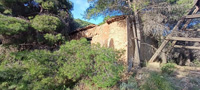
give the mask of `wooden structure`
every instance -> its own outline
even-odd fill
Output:
[[[133,67],[136,71],[139,67],[140,69],[140,39],[137,37],[140,37],[137,31],[139,31],[137,28],[135,21],[136,21],[135,18],[136,20],[135,16],[131,15],[132,16],[128,16],[127,19],[127,32],[128,30],[127,34],[128,32],[127,38],[128,36],[127,40],[128,38],[127,42],[128,40],[128,53],[129,53],[128,60],[129,64],[128,62],[128,73]]]
[[[195,30],[191,29],[186,29],[188,25],[191,21],[192,19],[196,18],[200,18],[200,14],[197,14],[197,11],[198,13],[200,7],[199,4],[200,0],[196,0],[196,4],[193,7],[188,13],[186,16],[185,16],[180,20],[178,22],[174,28],[173,29],[171,33],[167,36],[166,37],[166,38],[162,43],[155,53],[154,54],[149,61],[150,63],[153,62],[154,62],[154,61],[166,46],[170,41],[173,41],[170,47],[167,48],[168,51],[166,52],[168,53],[174,48],[179,48],[194,49],[199,49],[200,51],[200,47],[188,46],[184,46],[176,45],[176,42],[179,41],[183,41],[196,42],[200,42],[200,38],[194,38],[178,37],[173,37],[172,35],[175,30],[178,30],[179,26],[184,22],[185,19],[186,21],[182,27],[181,30],[184,31],[200,31],[199,29]]]

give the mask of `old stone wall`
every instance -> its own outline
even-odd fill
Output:
[[[133,34],[132,26],[130,18],[122,18],[124,19],[119,19],[112,22],[108,24],[109,23],[102,24],[104,25],[90,27],[88,28],[81,29],[76,32],[71,34],[70,38],[76,40],[81,38],[84,37],[91,41],[92,44],[96,44],[98,43],[102,46],[116,49],[125,51],[123,57],[122,57],[124,64],[128,65],[128,67],[132,67],[132,65],[134,58],[135,46]],[[146,37],[142,37],[141,52],[141,61],[149,60],[155,51],[155,46],[156,48],[157,44],[156,40],[150,37],[144,36]]]
[[[106,47],[113,48],[120,50],[124,50],[125,52],[123,53],[125,53],[123,57],[121,58],[123,58],[123,62],[126,63],[127,63],[127,43],[128,45],[127,38],[127,28],[126,19],[122,19],[124,20],[120,20],[110,23],[111,24],[106,23],[102,25],[87,29],[88,30],[83,30],[76,33],[74,33],[69,37],[72,39],[80,39],[82,37],[88,38],[90,40],[91,38],[91,42],[92,44],[96,44],[98,43],[102,46]]]

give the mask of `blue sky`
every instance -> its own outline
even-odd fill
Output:
[[[78,18],[83,20],[86,21],[96,24],[98,24],[102,22],[103,21],[103,17],[100,17],[96,19],[93,19],[87,20],[83,18],[83,15],[85,11],[89,6],[89,2],[88,4],[87,0],[69,0],[72,1],[74,5],[72,13],[74,18],[77,19],[78,19]]]

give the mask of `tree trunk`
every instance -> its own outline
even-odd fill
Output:
[[[131,1],[129,0],[128,1],[129,8],[131,8]]]
[[[133,63],[134,69],[136,69],[140,67],[140,58],[139,45],[137,37],[137,30],[135,26],[136,26],[135,23],[135,21],[133,21],[132,25],[134,38],[135,46],[134,60],[133,62],[134,64]]]
[[[40,9],[40,13],[39,13],[40,15],[43,11],[43,7],[40,5],[39,4]]]
[[[135,56],[136,58],[134,60],[134,67],[138,67],[139,69],[140,65],[140,52],[141,40],[141,36],[140,32],[141,34],[140,30],[139,19],[138,12],[136,8],[137,1],[135,0],[133,1],[134,7],[133,6],[134,10],[134,15],[135,21],[134,19],[135,27],[135,35],[136,33],[135,37],[138,39],[136,39],[137,43],[135,43],[135,48],[136,48],[135,52]]]
[[[140,49],[141,41],[140,43],[141,38],[139,26],[139,19],[137,13],[138,15],[135,5],[134,6],[134,11],[132,10],[132,6],[133,4],[137,4],[138,3],[134,3],[137,1],[134,0],[130,1],[132,0],[128,0],[127,2],[131,11],[130,15],[132,16],[130,16],[132,20],[131,24],[132,23],[133,36],[134,38],[135,46],[134,44],[135,50],[132,52],[134,55],[133,63],[134,71],[138,72],[137,71],[137,69],[140,68]]]

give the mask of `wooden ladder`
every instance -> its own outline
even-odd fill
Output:
[[[176,42],[179,41],[189,41],[196,42],[200,42],[200,38],[194,38],[178,37],[173,37],[172,35],[175,30],[178,30],[179,26],[181,25],[184,20],[186,20],[186,21],[180,30],[184,31],[183,30],[189,31],[193,29],[186,29],[188,25],[191,21],[192,19],[196,18],[200,18],[200,14],[197,14],[198,10],[199,12],[199,7],[195,5],[194,5],[192,9],[188,12],[186,16],[185,16],[180,20],[178,22],[172,30],[170,34],[166,36],[165,40],[164,40],[160,46],[154,54],[149,61],[149,63],[154,62],[154,61],[166,46],[169,42],[169,41],[173,41],[170,47],[167,48],[168,51],[167,54],[174,48],[179,48],[194,49],[199,49],[200,51],[200,47],[188,46],[184,46],[176,45]],[[196,31],[200,31],[198,28],[197,30],[193,30]]]

